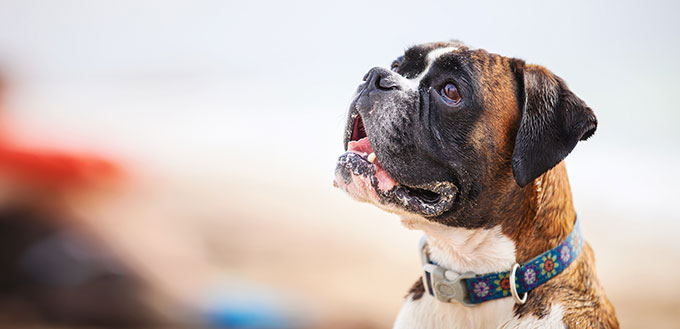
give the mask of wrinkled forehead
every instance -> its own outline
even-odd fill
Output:
[[[447,54],[464,52],[470,49],[462,43],[453,41],[455,42],[445,42],[431,43],[414,46],[406,50],[404,54],[394,61],[399,64],[399,71],[402,76],[411,79],[424,75],[436,60],[440,57]]]

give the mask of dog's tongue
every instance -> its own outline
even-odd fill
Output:
[[[350,141],[348,145],[348,151],[352,151],[358,153],[364,153],[369,154],[373,153],[373,149],[367,137],[365,137],[355,141]]]
[[[375,170],[375,175],[378,180],[378,188],[384,191],[388,191],[398,184],[382,167],[379,161],[376,157],[373,163]],[[357,141],[350,141],[348,144],[348,151],[354,152],[360,154],[371,155],[374,151],[367,137],[363,137]]]

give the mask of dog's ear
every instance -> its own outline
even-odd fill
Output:
[[[573,149],[578,141],[587,139],[595,132],[597,125],[597,120],[592,110],[579,98],[570,91],[564,81],[543,67],[532,65],[526,65],[520,59],[512,62],[512,68],[517,80],[519,105],[521,113],[521,118],[516,137],[512,160],[513,175],[518,185],[524,187],[545,172],[551,169],[566,157]]]

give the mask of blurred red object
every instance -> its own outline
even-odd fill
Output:
[[[29,183],[59,187],[88,186],[120,178],[122,174],[121,168],[110,161],[94,156],[69,154],[65,152],[46,150],[32,150],[13,145],[6,141],[0,140],[0,172],[4,173],[15,179]]]

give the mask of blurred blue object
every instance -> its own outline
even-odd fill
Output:
[[[203,307],[202,314],[204,323],[213,328],[266,329],[286,329],[303,327],[300,319],[296,319],[294,309],[290,307],[291,303],[275,292],[267,290],[255,285],[240,283],[229,288],[220,287],[209,293],[209,297]]]
[[[251,305],[221,305],[225,307],[219,307],[207,314],[207,321],[210,326],[217,328],[242,328],[275,329],[292,328],[291,323],[281,314],[276,310],[271,308],[267,305],[249,304]]]

